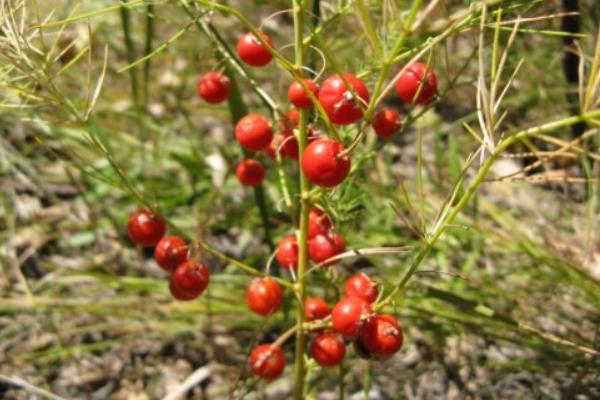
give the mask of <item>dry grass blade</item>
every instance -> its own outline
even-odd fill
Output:
[[[40,396],[40,397],[52,400],[67,400],[64,398],[56,395],[50,392],[38,387],[31,384],[16,376],[10,376],[0,375],[0,381],[4,382],[9,385],[18,387],[22,389],[34,397]]]
[[[324,266],[329,265],[335,262],[340,261],[344,259],[363,256],[371,255],[390,254],[397,254],[407,252],[412,247],[408,246],[399,246],[395,247],[377,247],[357,249],[346,251],[330,258],[316,265],[314,268],[318,268]]]
[[[178,386],[164,397],[163,396],[163,400],[177,400],[183,398],[185,394],[196,386],[209,379],[213,372],[214,366],[212,365],[207,365],[201,367],[196,370],[191,374]]]

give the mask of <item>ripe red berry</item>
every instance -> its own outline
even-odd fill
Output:
[[[305,321],[311,321],[326,318],[331,312],[331,310],[327,304],[323,299],[316,297],[312,297],[306,299],[304,303]]]
[[[259,114],[250,113],[238,121],[235,128],[235,132],[236,138],[242,147],[250,151],[260,151],[269,146],[273,138],[273,134],[271,124],[267,118]]]
[[[257,38],[253,33],[249,32],[242,35],[239,39],[237,45],[237,52],[239,57],[247,64],[256,67],[261,67],[267,65],[273,59],[272,55],[269,51]],[[261,32],[260,34],[263,40],[271,47],[273,47],[273,42],[267,35]]]
[[[222,102],[228,98],[230,93],[231,85],[229,78],[220,72],[212,71],[202,75],[199,79],[197,89],[198,95],[208,103],[215,104]]]
[[[280,150],[282,155],[296,161],[298,160],[299,146],[298,142],[292,131],[292,134],[283,134],[281,143]]]
[[[243,185],[252,187],[257,186],[261,184],[264,178],[265,174],[265,170],[263,166],[259,161],[252,159],[246,159],[237,164],[236,170],[236,175],[238,179]]]
[[[281,375],[285,367],[285,360],[281,348],[268,343],[256,346],[251,353],[249,362],[251,370],[253,374],[267,380],[275,379]]]
[[[324,81],[319,92],[319,101],[333,124],[348,125],[353,123],[363,117],[363,108],[366,108],[369,101],[369,94],[364,82],[352,74],[346,72],[341,75],[337,74],[331,76]],[[344,79],[348,83],[349,87],[344,83]]]
[[[309,240],[319,234],[327,235],[332,227],[332,222],[329,216],[322,210],[316,207],[312,207],[309,212],[308,233]]]
[[[428,104],[434,99],[437,88],[437,78],[434,70],[427,65],[419,62],[415,62],[408,66],[396,82],[395,88],[400,98],[410,103],[414,103],[424,105]]]
[[[295,106],[299,108],[309,109],[314,107],[311,99],[307,93],[304,88],[298,81],[293,81],[290,85],[288,89],[288,98],[291,103]],[[303,82],[306,86],[313,94],[316,98],[317,97],[319,89],[316,83],[308,79],[304,79]]]
[[[283,297],[283,291],[280,285],[273,279],[269,277],[265,277],[263,278],[258,278],[252,281],[247,288],[246,293],[246,303],[249,308],[256,313],[262,316],[266,316],[278,310],[281,304]]]
[[[155,247],[154,256],[157,263],[161,268],[167,271],[171,271],[187,259],[188,247],[187,243],[181,238],[176,236],[166,236],[161,239]]]
[[[309,240],[308,247],[308,251],[310,259],[315,262],[318,263],[322,262],[338,254],[338,247],[331,236],[327,235],[319,234]]]
[[[316,185],[327,188],[331,188],[340,184],[346,177],[350,171],[351,161],[349,157],[345,156],[340,158],[339,154],[344,150],[344,146],[340,143],[330,139],[317,139],[309,144],[303,152],[301,161],[302,171],[311,182]]]
[[[344,294],[349,297],[358,297],[372,304],[377,298],[378,294],[378,290],[375,284],[366,274],[362,273],[357,273],[348,278],[345,284],[344,289]]]
[[[391,356],[401,348],[403,343],[403,335],[401,327],[396,318],[390,315],[375,315],[368,318],[360,328],[358,339],[362,349],[366,351],[370,356],[377,358],[386,358]]]
[[[291,235],[282,239],[277,246],[275,255],[277,260],[282,268],[289,269],[296,269],[298,262],[298,250],[297,239],[295,235]]]
[[[283,135],[293,135],[293,129],[299,125],[300,112],[296,109],[289,109],[285,114],[280,121],[280,130]]]
[[[385,140],[391,137],[399,130],[402,125],[401,117],[397,112],[390,108],[383,108],[376,114],[372,122],[373,129],[378,137]]]
[[[144,247],[151,247],[156,245],[164,235],[166,231],[166,224],[163,218],[159,215],[151,211],[145,209],[141,209],[132,214],[128,223],[128,233],[131,240],[136,243]]]
[[[358,333],[360,327],[364,320],[368,317],[371,312],[371,304],[362,299],[357,297],[343,297],[334,307],[331,316],[334,330],[347,337],[355,337]]]
[[[265,153],[269,159],[274,160],[276,157],[277,145],[278,147],[278,141],[274,138],[269,145],[264,150]]]
[[[346,348],[343,339],[339,334],[327,332],[318,335],[313,340],[310,347],[310,352],[312,356],[318,364],[324,367],[331,367],[339,364],[345,356]]]
[[[181,300],[190,300],[196,298],[201,295],[208,285],[210,278],[210,274],[205,265],[198,261],[194,260],[188,260],[175,268],[171,275],[170,282],[172,294],[174,292],[186,298]]]
[[[342,236],[334,232],[330,232],[329,237],[330,239],[333,243],[336,248],[336,255],[341,253],[345,251],[346,247],[345,242]]]
[[[171,295],[171,296],[177,300],[182,301],[187,301],[195,299],[197,297],[195,294],[191,293],[189,294],[182,291],[177,287],[174,285],[173,280],[169,280],[169,287]]]

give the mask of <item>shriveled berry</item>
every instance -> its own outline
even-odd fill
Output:
[[[274,346],[268,342],[255,347],[251,353],[249,362],[251,370],[254,375],[267,380],[273,380],[281,375],[285,367],[285,361],[282,350],[279,346]]]
[[[273,59],[272,55],[267,48],[257,38],[253,33],[249,32],[242,35],[239,39],[237,45],[237,52],[239,57],[247,64],[256,67],[266,66]],[[261,32],[260,34],[263,40],[271,47],[273,47],[273,42],[267,35]]]
[[[149,210],[141,209],[132,214],[128,223],[128,233],[131,240],[136,243],[144,247],[151,247],[156,245],[164,235],[166,231],[166,224],[163,218],[159,215]]]
[[[372,304],[377,298],[378,294],[378,290],[375,284],[366,274],[362,273],[357,273],[348,278],[345,284],[344,289],[344,294],[349,297],[353,296],[358,297]]]
[[[346,351],[346,347],[342,338],[339,334],[327,332],[326,333],[322,333],[315,337],[312,342],[310,348],[310,354],[318,364],[324,367],[331,367],[339,364],[344,358]]]
[[[409,103],[414,103],[422,105],[427,105],[434,99],[437,89],[437,77],[434,70],[428,65],[418,62],[414,62],[406,68],[396,82],[395,87],[396,91],[400,98]]]
[[[351,165],[351,161],[348,156],[340,157],[340,153],[344,150],[344,146],[340,143],[334,140],[328,139],[317,139],[307,146],[302,155],[301,165],[303,173],[305,174],[309,181],[316,185],[327,188],[331,188],[340,184],[347,176],[350,170]]]
[[[314,107],[313,103],[311,99],[307,93],[304,87],[297,81],[293,81],[290,85],[288,89],[288,98],[291,103],[298,108],[309,109]],[[317,98],[319,89],[316,83],[308,79],[304,79],[303,82],[313,95]]]
[[[383,108],[376,114],[372,122],[373,129],[378,137],[385,140],[391,137],[401,128],[402,124],[401,118],[399,114],[394,110],[390,108]]]
[[[310,239],[320,234],[324,235],[328,234],[332,227],[332,222],[329,216],[322,210],[316,207],[312,207],[309,212],[308,233],[309,240]]]
[[[402,347],[403,341],[403,335],[401,327],[396,318],[390,315],[373,315],[366,320],[359,330],[358,340],[371,356],[377,358],[388,358],[398,351]]]
[[[265,170],[263,166],[259,161],[252,159],[246,159],[237,164],[236,170],[236,175],[238,179],[243,185],[252,187],[257,186],[261,184],[264,178],[265,174]]]
[[[216,71],[210,71],[200,77],[198,83],[197,89],[198,95],[208,103],[213,104],[221,103],[229,97],[231,86],[229,78],[220,72]]]
[[[331,76],[324,81],[319,91],[319,101],[332,123],[342,125],[349,125],[359,120],[363,115],[363,110],[367,105],[369,101],[369,94],[364,82],[351,73],[345,72],[341,75],[337,74]],[[347,81],[348,87],[344,81]]]
[[[368,317],[371,312],[371,304],[362,299],[357,297],[343,297],[334,307],[331,316],[334,330],[347,337],[355,337],[358,333],[360,327],[364,320]]]
[[[281,304],[283,297],[283,291],[280,285],[273,279],[269,277],[265,277],[263,278],[258,278],[252,281],[247,288],[246,293],[246,303],[249,308],[256,313],[262,316],[267,316],[278,310]]]
[[[154,254],[155,260],[161,268],[167,271],[171,271],[180,264],[187,260],[188,246],[184,239],[177,236],[164,236],[158,243],[155,248]]]
[[[289,269],[296,269],[298,264],[298,248],[297,239],[295,235],[291,235],[282,239],[277,246],[275,255],[278,262],[282,268]]]
[[[186,296],[185,300],[190,300],[196,298],[201,295],[208,285],[210,278],[210,273],[204,264],[196,260],[188,260],[175,268],[170,277],[172,288],[172,292],[174,291],[182,296]]]
[[[267,118],[259,114],[250,113],[239,120],[235,128],[235,132],[236,138],[242,147],[250,151],[260,151],[269,146],[273,138],[273,134],[271,124]]]
[[[331,313],[331,309],[323,299],[318,297],[312,297],[306,299],[304,303],[305,321],[311,321],[325,318]]]

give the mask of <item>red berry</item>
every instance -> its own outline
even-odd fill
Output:
[[[307,298],[304,303],[304,307],[305,317],[306,321],[311,321],[326,318],[331,312],[331,310],[327,304],[323,299],[316,297]]]
[[[316,207],[312,207],[309,212],[308,233],[309,240],[319,234],[327,235],[332,227],[332,222],[329,216],[322,210]]]
[[[398,131],[402,125],[401,117],[397,112],[392,109],[388,108],[383,108],[376,114],[372,122],[373,129],[378,137],[382,139],[387,139],[394,135]]]
[[[333,238],[328,235],[319,234],[309,240],[308,247],[308,251],[310,259],[315,262],[318,263],[322,262],[338,254],[338,246],[334,243]]]
[[[347,337],[355,337],[358,333],[360,327],[364,320],[368,317],[371,312],[371,304],[362,299],[357,297],[343,297],[334,307],[331,316],[334,330]]]
[[[360,327],[358,340],[362,348],[367,351],[370,356],[378,358],[386,358],[391,356],[401,348],[403,343],[403,335],[401,327],[396,318],[390,315],[373,315]]]
[[[280,130],[283,135],[289,135],[293,134],[293,129],[299,125],[300,112],[296,109],[289,109],[286,113],[280,120]]]
[[[273,279],[269,277],[265,277],[263,278],[258,278],[252,281],[247,288],[246,293],[246,303],[249,308],[256,313],[262,316],[266,316],[278,310],[281,304],[283,297],[283,291],[280,285]]]
[[[341,75],[337,74],[331,76],[324,81],[319,92],[319,101],[333,124],[348,125],[353,123],[363,117],[363,110],[369,101],[369,94],[364,82],[352,74],[346,72]],[[348,83],[349,87],[344,83],[344,80]]]
[[[278,141],[274,138],[269,145],[264,150],[265,153],[269,159],[273,160],[276,158],[276,154],[278,143],[277,144]]]
[[[161,268],[167,271],[171,271],[180,264],[187,260],[188,246],[186,242],[182,238],[175,236],[166,236],[161,239],[155,248],[154,253],[155,260]]]
[[[259,161],[252,159],[246,159],[237,164],[236,170],[236,175],[238,179],[243,185],[252,187],[257,186],[261,184],[263,180],[265,175],[265,171],[263,165]]]
[[[210,274],[205,265],[198,261],[194,260],[188,260],[176,267],[171,275],[170,281],[171,279],[170,285],[172,285],[171,291],[186,297],[184,300],[190,300],[196,298],[201,295],[208,285],[210,278]]]
[[[145,209],[141,209],[132,214],[128,223],[128,233],[131,240],[136,243],[144,247],[151,247],[156,245],[164,235],[166,231],[166,224],[163,218],[159,215],[151,211]]]
[[[290,102],[295,106],[299,108],[309,109],[314,107],[311,99],[307,93],[304,88],[298,81],[293,81],[290,85],[288,89],[288,98]],[[304,79],[303,82],[306,86],[313,94],[316,98],[317,97],[319,89],[316,83],[308,79]]]
[[[212,71],[201,76],[198,82],[197,91],[199,96],[207,102],[211,104],[216,104],[225,100],[229,97],[231,86],[229,78],[220,72]]]
[[[197,296],[192,293],[190,294],[184,292],[174,285],[173,280],[169,280],[169,286],[170,292],[173,298],[180,301],[187,301],[195,299]]]
[[[310,348],[310,352],[312,356],[318,364],[324,367],[331,367],[339,364],[345,356],[346,348],[342,337],[338,334],[326,332],[328,333],[323,333],[315,337],[312,342]]]
[[[273,59],[272,55],[269,51],[257,38],[253,33],[249,32],[242,35],[239,39],[237,45],[237,52],[239,57],[246,63],[255,67],[261,67],[266,65]],[[260,34],[263,40],[271,47],[273,47],[273,42],[267,35],[261,32]]]
[[[334,232],[331,232],[329,236],[331,240],[336,248],[336,255],[341,253],[345,251],[346,247],[345,242],[342,236]]]
[[[366,274],[362,273],[357,273],[348,278],[345,284],[344,289],[344,294],[349,297],[358,297],[372,304],[377,298],[378,294],[378,290],[375,284]]]
[[[301,165],[303,172],[310,181],[316,185],[327,188],[331,188],[340,184],[346,177],[350,171],[351,163],[350,157],[346,156],[339,158],[339,154],[344,150],[344,146],[340,143],[330,139],[317,139],[308,145],[302,155]]]
[[[416,62],[408,66],[396,82],[395,88],[400,98],[410,103],[414,103],[424,105],[428,104],[434,99],[437,88],[437,78],[434,70],[427,65],[419,62]]]
[[[292,131],[292,133],[287,135],[283,133],[283,135],[280,147],[281,154],[293,160],[298,160],[299,146],[298,142]]]
[[[267,118],[259,114],[250,113],[239,120],[235,128],[235,134],[237,139],[241,146],[250,151],[260,151],[269,146],[273,138],[273,134],[271,124]]]
[[[251,353],[249,362],[252,373],[257,376],[269,380],[275,379],[281,375],[285,367],[285,360],[281,349],[277,346],[273,346],[272,344],[267,343],[256,346]]]
[[[295,235],[291,235],[282,239],[278,245],[276,251],[275,255],[277,260],[282,268],[289,269],[296,269],[298,262],[298,250],[297,239]]]

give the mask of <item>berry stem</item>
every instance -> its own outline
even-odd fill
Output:
[[[295,361],[295,376],[294,399],[299,400],[304,399],[304,383],[306,372],[304,357],[306,342],[306,338],[303,324],[305,319],[304,312],[304,302],[306,297],[305,278],[308,262],[308,224],[310,205],[308,194],[310,187],[308,179],[299,167],[300,191],[300,218],[298,238],[298,249],[299,253],[297,275],[298,273],[297,290],[296,324]],[[304,63],[303,20],[303,0],[293,0],[294,39],[295,45],[295,66],[299,72]],[[301,109],[298,133],[299,153],[301,157],[307,144],[307,134],[308,116],[306,110]]]

